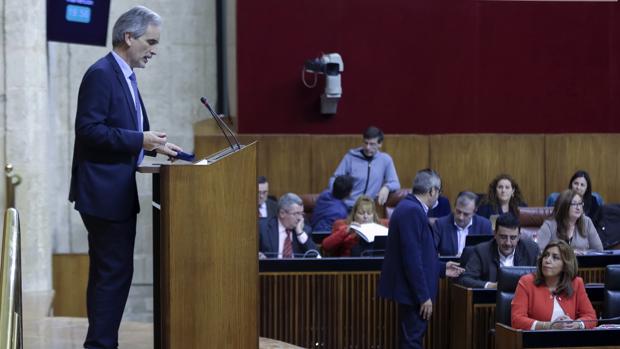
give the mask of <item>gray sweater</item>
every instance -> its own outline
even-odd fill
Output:
[[[336,177],[342,175],[349,175],[354,177],[354,185],[350,196],[343,200],[348,208],[352,207],[359,195],[366,194],[375,200],[382,186],[386,185],[390,192],[400,189],[400,184],[392,158],[388,154],[379,151],[370,159],[365,158],[362,154],[362,147],[350,149],[341,161],[329,182],[330,191],[333,187],[333,183]]]
[[[584,237],[580,234],[576,226],[571,243],[571,246],[576,250],[590,250],[601,251],[603,250],[603,246],[597,231],[591,219],[583,214],[583,216],[586,236]],[[542,251],[550,241],[558,240],[557,231],[557,222],[553,219],[549,219],[544,222],[539,231],[538,234],[537,242],[541,251]]]

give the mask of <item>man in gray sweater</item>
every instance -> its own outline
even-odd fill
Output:
[[[382,131],[374,126],[367,128],[363,135],[363,143],[361,147],[350,149],[344,156],[331,178],[329,183],[330,191],[336,177],[343,175],[348,175],[354,177],[354,182],[353,189],[350,196],[344,200],[346,205],[350,209],[360,195],[367,195],[376,200],[379,204],[383,205],[386,201],[390,192],[400,189],[400,184],[392,158],[386,153],[380,151],[383,143],[384,135]]]

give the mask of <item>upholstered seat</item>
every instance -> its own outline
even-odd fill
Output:
[[[609,318],[616,317],[620,316],[620,265],[607,265],[605,272],[605,284],[604,305],[603,318]]]
[[[514,296],[519,279],[524,275],[535,272],[536,267],[530,266],[518,266],[516,267],[506,267],[500,268],[497,283],[496,303],[495,316],[496,322],[511,326],[511,303]]]

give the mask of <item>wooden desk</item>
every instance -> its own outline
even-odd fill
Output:
[[[456,284],[452,284],[450,291],[450,349],[489,349],[494,347],[494,338],[489,335],[489,331],[495,327],[495,318],[496,290],[492,289],[475,289],[469,288]],[[604,289],[603,284],[586,284],[586,291],[596,311],[599,315],[602,307]],[[581,277],[588,277],[604,275],[598,272],[598,268],[593,268],[588,270],[580,270]]]
[[[546,348],[556,349],[563,348],[600,349],[617,349],[620,344],[620,330],[616,329],[565,330],[535,331],[527,331],[517,330],[501,324],[497,324],[495,328],[497,338],[495,348],[501,349]]]
[[[398,341],[397,325],[398,317],[396,304],[376,297],[376,289],[382,262],[382,257],[364,258],[338,258],[279,260],[260,260],[259,265],[260,293],[260,336],[280,340],[308,348],[396,348]],[[467,293],[465,288],[460,287],[460,292],[455,293],[455,287],[448,279],[440,279],[436,307],[424,341],[425,348],[443,349],[448,348],[486,349],[493,348],[494,344],[487,334],[490,329],[494,328],[495,290],[478,290]],[[579,257],[579,264],[585,266],[579,273],[586,283],[604,282],[604,264],[620,262],[620,255]],[[595,309],[599,310],[602,290],[599,284],[599,296],[591,295]],[[450,260],[442,257],[443,261]]]

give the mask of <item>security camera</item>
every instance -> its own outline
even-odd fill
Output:
[[[341,79],[341,74],[344,68],[343,61],[339,53],[328,53],[317,58],[306,61],[302,73],[302,81],[306,87],[311,88],[315,87],[317,83],[317,75],[326,75],[325,91],[321,96],[321,114],[332,115],[336,113],[338,100],[340,99],[342,94]],[[305,73],[314,73],[314,81],[310,84],[306,83]]]

